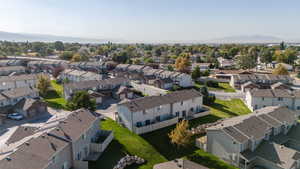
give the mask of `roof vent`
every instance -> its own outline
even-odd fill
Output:
[[[25,142],[25,145],[29,146],[31,144],[29,142]]]

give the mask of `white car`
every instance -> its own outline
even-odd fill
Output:
[[[8,116],[6,116],[10,119],[17,120],[21,120],[25,117],[21,114],[17,113],[11,113],[13,114],[8,114]]]

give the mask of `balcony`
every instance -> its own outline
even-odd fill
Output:
[[[138,134],[142,134],[156,130],[172,125],[177,123],[179,119],[179,118],[175,116],[171,116],[167,118],[166,119],[157,121],[157,120],[147,125],[141,126],[135,126],[134,128],[134,132]]]
[[[188,119],[192,119],[197,118],[208,115],[210,114],[210,110],[206,107],[200,107],[202,108],[195,111],[196,112],[189,111],[188,114]]]
[[[97,138],[91,141],[90,146],[90,150],[89,155],[83,160],[86,161],[96,161],[101,155],[105,150],[112,140],[113,140],[114,136],[112,131],[108,131],[102,130],[97,133]]]

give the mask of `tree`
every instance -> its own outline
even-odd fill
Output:
[[[68,107],[72,110],[80,109],[81,108],[85,108],[90,110],[93,111],[96,109],[96,103],[94,99],[91,99],[89,93],[85,91],[78,91],[80,92],[76,92],[74,96],[67,102],[67,107]]]
[[[283,40],[280,44],[280,50],[285,50],[285,46],[286,47],[284,42]]]
[[[260,57],[260,61],[263,63],[271,63],[272,61],[272,53],[270,49],[266,48],[264,48],[261,53]]]
[[[74,54],[71,61],[74,62],[88,61],[89,60],[87,55],[86,55],[82,53],[77,53],[75,54]]]
[[[277,75],[289,75],[288,70],[281,64],[280,64],[273,70],[272,74]]]
[[[176,70],[184,73],[188,72],[188,68],[190,65],[190,63],[188,57],[179,57],[176,59],[175,66]]]
[[[38,76],[37,90],[38,88],[39,92],[42,96],[46,96],[47,92],[50,90],[51,84],[49,77],[45,75],[42,75]]]
[[[58,51],[63,51],[64,50],[64,46],[63,42],[59,41],[56,41],[54,44],[54,48]]]
[[[188,130],[189,126],[189,124],[187,120],[182,120],[181,122],[177,123],[176,128],[171,131],[168,135],[171,140],[172,145],[173,144],[177,144],[175,145],[180,146],[184,147],[190,144],[191,142],[192,137],[192,133]]]
[[[172,65],[168,65],[167,68],[168,71],[174,71],[174,67]]]
[[[59,55],[60,58],[66,60],[71,60],[74,54],[72,51],[65,51]]]
[[[128,56],[127,52],[120,52],[118,53],[114,53],[113,58],[112,56],[112,60],[118,63],[126,63],[127,59],[128,61]]]
[[[192,79],[196,80],[201,77],[201,73],[199,65],[198,67],[197,65],[193,71],[191,77],[192,75]]]
[[[280,63],[286,63],[287,61],[287,59],[283,52],[279,50],[277,50],[276,52],[275,50],[274,57],[275,57],[277,62]]]
[[[294,63],[297,58],[297,51],[294,50],[290,48],[289,48],[285,50],[284,53],[284,54],[286,58],[286,63],[290,64],[294,64]]]
[[[203,98],[203,104],[208,105],[210,105],[214,103],[216,98],[214,95],[209,95],[209,93],[207,87],[202,87],[200,90],[201,94],[202,92]]]
[[[250,69],[255,67],[256,63],[256,59],[250,55],[248,54],[241,54],[243,55],[239,55],[237,58],[237,61],[240,68],[243,69]]]

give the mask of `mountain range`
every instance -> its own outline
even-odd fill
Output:
[[[15,33],[0,31],[0,40],[23,42],[27,41],[32,42],[36,41],[49,42],[59,41],[68,42],[89,43],[105,43],[109,42],[120,43],[124,43],[128,42],[126,40],[118,39],[104,39],[88,38],[74,37],[66,36],[62,36],[43,34],[18,33]],[[238,36],[230,36],[221,38],[206,40],[195,40],[188,42],[183,42],[183,41],[180,43],[216,43],[220,44],[221,43],[280,43],[281,41],[292,42],[300,42],[300,39],[298,40],[295,39],[293,40],[284,39],[279,37],[262,35],[240,35]],[[167,40],[166,43],[168,43]]]
[[[111,42],[116,42],[119,40],[113,39],[102,39],[84,38],[76,37],[62,36],[43,34],[38,34],[20,33],[15,33],[0,31],[0,40],[13,41],[19,42],[23,42],[27,41],[32,42],[38,41],[45,42],[49,42],[60,41],[67,42],[90,43],[106,43],[110,41]]]

